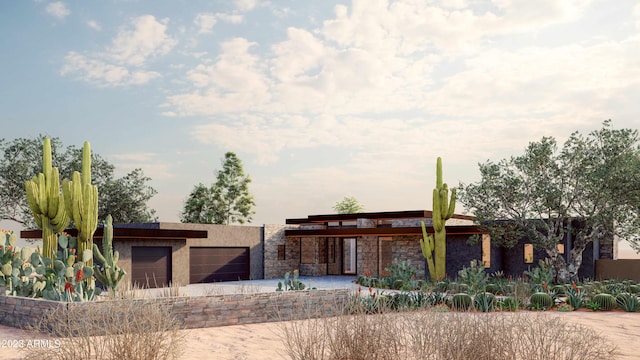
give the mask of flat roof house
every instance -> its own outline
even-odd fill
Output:
[[[176,223],[114,224],[114,247],[120,254],[119,265],[126,270],[130,281],[141,286],[155,287],[170,284],[185,285],[195,283],[269,278],[282,278],[286,272],[298,269],[303,276],[382,274],[395,261],[409,260],[423,278],[427,268],[418,242],[422,238],[421,221],[425,222],[427,231],[433,233],[430,210],[410,211],[376,212],[349,214],[311,215],[304,218],[288,218],[285,225],[246,226]],[[530,267],[535,267],[540,259],[546,258],[546,253],[537,250],[525,239],[511,249],[507,249],[493,246],[488,235],[473,224],[473,217],[456,214],[446,222],[447,236],[447,254],[446,273],[451,278],[456,278],[457,272],[473,260],[481,260],[489,272],[501,271],[508,275],[519,275]],[[583,254],[583,263],[579,273],[580,277],[595,278],[595,259],[613,259],[613,242],[603,242],[589,245]],[[41,230],[21,231],[21,238],[41,239]],[[570,234],[559,247],[568,254],[571,244]],[[482,243],[470,245],[467,240],[473,235],[482,235]],[[102,229],[98,228],[93,241],[101,247]],[[69,234],[76,235],[76,229],[69,229]]]
[[[432,212],[427,210],[378,212],[346,214],[311,215],[305,218],[286,219],[287,226],[281,236],[265,238],[265,254],[270,254],[268,264],[265,256],[265,278],[281,277],[284,272],[299,268],[301,275],[311,276],[334,275],[381,274],[395,261],[410,260],[412,265],[417,269],[419,277],[425,276],[427,267],[418,242],[422,238],[421,221],[425,222],[427,232],[433,233]],[[489,235],[473,223],[474,217],[455,214],[446,222],[447,242],[446,272],[449,278],[455,278],[458,271],[469,264],[471,260],[480,260],[490,273],[501,271],[508,275],[519,275],[531,267],[537,266],[539,260],[547,257],[544,251],[536,250],[527,239],[523,239],[515,246],[509,249],[493,246]],[[579,272],[580,277],[595,278],[595,259],[613,259],[613,248],[609,242],[588,245],[583,254],[583,262]],[[571,245],[571,235],[567,235],[559,249],[568,256]],[[468,241],[471,235],[481,235],[481,243],[471,245]]]

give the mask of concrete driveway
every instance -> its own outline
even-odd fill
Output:
[[[216,295],[221,294],[246,293],[255,293],[272,292],[276,290],[279,281],[284,282],[284,278],[278,278],[274,279],[248,280],[239,281],[223,282],[200,284],[191,284],[180,288],[180,295],[185,296]],[[356,276],[329,276],[313,277],[301,276],[298,280],[304,283],[306,288],[313,287],[320,289],[324,289],[347,288],[355,291],[360,286],[354,283]]]

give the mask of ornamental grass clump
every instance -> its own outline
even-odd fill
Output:
[[[143,300],[112,300],[100,302],[72,304],[68,307],[61,305],[45,315],[39,324],[30,329],[39,337],[45,334],[52,338],[57,346],[24,349],[24,359],[68,360],[89,359],[148,360],[165,359],[177,359],[182,353],[187,336],[182,330],[178,320],[171,315],[167,306]]]
[[[465,312],[414,311],[410,312],[369,315],[364,313],[320,318],[311,318],[307,320],[281,323],[281,336],[288,356],[292,359],[332,359],[369,360],[373,359],[446,360],[474,359],[481,360],[545,360],[549,359],[584,360],[614,359],[617,354],[615,346],[605,337],[585,326],[568,323],[564,319],[548,315],[523,312],[482,314]]]

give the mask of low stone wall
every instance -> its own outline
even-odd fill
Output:
[[[311,317],[330,316],[338,315],[344,308],[351,292],[347,289],[326,289],[322,290],[294,291],[247,294],[218,295],[131,300],[147,304],[152,303],[157,306],[168,307],[170,312],[175,316],[182,328],[188,329],[302,319]],[[68,311],[73,312],[73,307],[79,307],[104,306],[103,301],[80,303],[63,303],[39,299],[0,296],[0,324],[14,327],[23,328],[37,324],[45,313],[57,307],[66,307]]]

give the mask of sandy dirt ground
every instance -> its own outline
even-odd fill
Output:
[[[186,359],[246,359],[250,360],[269,359],[287,359],[279,334],[280,323],[264,323],[258,324],[230,326],[200,329],[185,330],[188,339],[185,351],[181,358]],[[623,360],[640,359],[640,314],[636,313],[612,312],[596,312],[582,311],[567,313],[551,311],[544,313],[550,316],[558,316],[564,318],[568,321],[589,327],[606,336],[618,346],[619,354],[618,358]],[[17,347],[26,346],[38,338],[27,332],[10,327],[0,326],[0,359],[21,359],[24,355]]]

